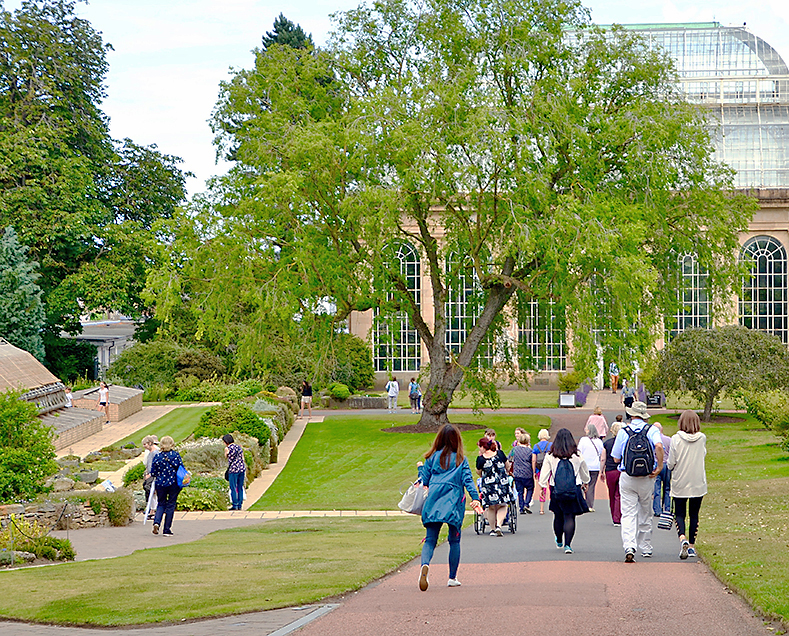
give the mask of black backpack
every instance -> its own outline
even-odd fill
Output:
[[[624,448],[623,457],[623,465],[626,473],[631,476],[638,477],[646,476],[652,473],[654,465],[655,458],[653,445],[648,438],[647,434],[651,424],[646,424],[638,431],[634,431],[629,427],[623,428],[629,436]]]
[[[538,472],[541,470],[547,450],[549,445],[547,444],[540,446],[539,442],[537,446],[539,448],[538,452],[534,453],[536,460],[536,471]]]
[[[563,458],[559,460],[554,476],[554,486],[550,495],[560,500],[571,500],[576,498],[577,494],[576,478],[573,466],[569,459]]]

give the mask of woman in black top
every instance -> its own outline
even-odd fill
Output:
[[[620,472],[616,463],[612,457],[612,449],[618,432],[622,426],[622,422],[618,420],[612,424],[609,435],[603,443],[603,451],[601,455],[601,469],[599,479],[605,481],[608,490],[609,504],[612,520],[615,526],[621,525],[621,505],[619,487],[619,482]]]
[[[299,414],[299,417],[302,417],[305,406],[307,407],[309,413],[309,417],[311,417],[311,411],[312,397],[313,393],[311,385],[304,379],[301,389],[302,396],[301,399],[301,406]]]
[[[485,515],[491,527],[491,536],[503,536],[501,527],[506,517],[508,504],[513,500],[507,469],[508,460],[502,451],[498,449],[496,441],[484,436],[479,440],[478,445],[482,451],[476,461],[476,467],[481,476],[479,493],[481,503],[485,511]]]

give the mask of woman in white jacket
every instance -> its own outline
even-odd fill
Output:
[[[680,560],[696,556],[695,545],[699,521],[699,513],[703,497],[707,492],[705,464],[706,448],[706,435],[700,431],[700,420],[695,412],[687,410],[680,415],[678,423],[679,430],[671,439],[671,451],[668,466],[672,472],[671,489],[679,538],[681,543]],[[686,509],[689,517],[686,537]]]

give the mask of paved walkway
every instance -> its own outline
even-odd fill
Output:
[[[612,525],[605,501],[598,501],[596,512],[579,517],[573,555],[565,555],[553,546],[551,513],[520,516],[518,532],[498,538],[475,534],[471,526],[464,531],[462,541],[461,588],[446,588],[448,545],[438,546],[431,569],[429,590],[423,594],[417,590],[418,559],[358,592],[325,603],[176,625],[134,629],[143,636],[210,636],[227,633],[281,636],[297,630],[306,636],[402,634],[459,635],[493,632],[500,636],[520,634],[575,636],[580,632],[600,633],[609,636],[660,636],[677,633],[722,636],[757,636],[771,633],[742,600],[725,588],[701,562],[677,560],[678,545],[675,533],[653,530],[655,557],[624,565],[619,529]],[[125,528],[82,530],[70,534],[80,559],[115,556],[166,542],[189,542],[217,529],[255,523],[265,519],[298,516],[399,515],[394,511],[296,511],[177,513],[173,539],[153,535],[136,522]],[[600,404],[609,420],[622,409],[617,395],[591,394],[587,408],[528,410],[552,416],[554,429],[565,426],[579,432],[595,404]],[[0,634],[27,636],[75,636],[121,630],[65,628],[0,622]],[[307,423],[298,421],[280,447],[279,471]],[[605,489],[598,481],[597,500],[606,498]],[[257,500],[257,488],[250,487],[250,502]],[[269,486],[260,482],[260,494]]]

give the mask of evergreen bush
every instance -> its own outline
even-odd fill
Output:
[[[237,431],[257,438],[259,444],[263,445],[271,437],[270,429],[262,419],[247,404],[239,403],[227,403],[213,407],[202,416],[200,422],[194,432],[195,438],[205,437],[220,438],[225,434]]]

